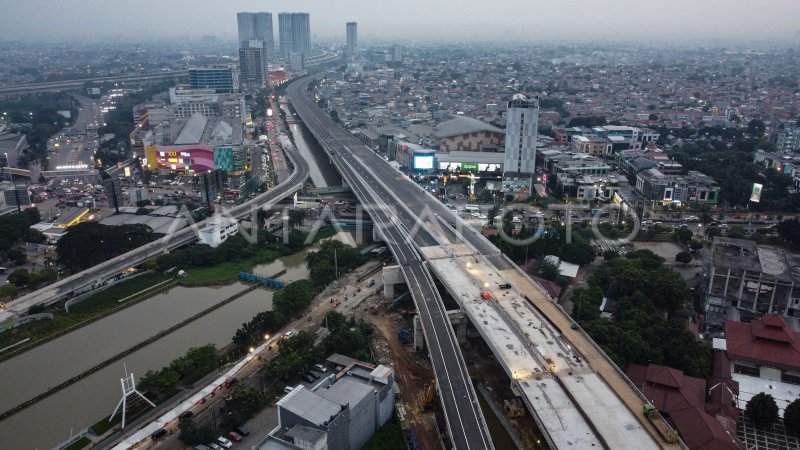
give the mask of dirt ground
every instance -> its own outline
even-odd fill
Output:
[[[398,412],[403,416],[405,426],[413,432],[421,449],[441,449],[441,443],[438,432],[434,413],[428,409],[424,409],[420,401],[427,387],[434,382],[433,371],[426,359],[414,354],[410,344],[401,343],[397,335],[398,330],[408,327],[399,313],[388,313],[381,303],[369,307],[362,317],[375,326],[377,333],[373,334],[372,346],[376,359],[389,362],[395,370],[399,386],[401,391],[398,403]]]

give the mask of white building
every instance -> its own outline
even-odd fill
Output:
[[[515,94],[508,103],[505,148],[504,171],[509,174],[528,175],[535,172],[535,150],[537,137],[539,109],[538,97],[529,98],[522,94]]]
[[[222,243],[226,241],[229,237],[238,233],[238,222],[232,218],[223,217],[219,215],[215,215],[213,221],[202,228],[198,233],[199,240],[203,243],[208,245],[213,248],[217,247]]]

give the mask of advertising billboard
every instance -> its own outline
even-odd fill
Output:
[[[434,167],[434,156],[430,155],[421,155],[417,156],[414,156],[414,170],[432,170]]]
[[[461,170],[466,171],[478,171],[479,169],[479,164],[477,163],[462,163],[461,166]]]
[[[763,185],[758,183],[753,183],[752,193],[751,194],[750,201],[755,202],[760,202],[761,194],[763,189]]]

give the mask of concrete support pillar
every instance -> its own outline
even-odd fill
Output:
[[[746,268],[742,273],[740,281],[740,286],[737,298],[737,308],[741,308],[741,302],[744,286],[745,286],[747,273]]]
[[[399,266],[395,265],[390,266],[384,266],[382,273],[382,281],[384,285],[384,296],[389,299],[394,299],[395,295],[395,285],[404,283],[405,281]]]
[[[753,305],[751,309],[754,313],[757,309],[757,305],[761,287],[762,285],[762,280],[763,272],[758,275],[760,276],[759,277],[757,287],[755,297],[753,301]]]
[[[778,288],[778,281],[779,280],[775,279],[773,285],[772,294],[770,298],[770,303],[768,313],[772,313],[773,311],[775,295]]]
[[[455,333],[459,344],[462,345],[466,343],[466,331],[467,327],[465,322],[461,323],[459,323],[455,325]]]
[[[379,229],[377,226],[373,226],[372,233],[372,237],[374,242],[383,242],[385,241],[383,237],[380,233]]]
[[[419,351],[424,350],[425,346],[424,335],[422,328],[421,321],[419,315],[415,315],[413,320],[414,342],[414,350]]]
[[[727,295],[730,278],[731,270],[732,269],[728,268],[724,287],[723,295],[723,299],[727,298]]]
[[[716,267],[712,266],[711,271],[709,275],[709,283],[707,291],[707,293],[709,296],[712,292],[714,284],[714,280],[716,273],[715,268]]]

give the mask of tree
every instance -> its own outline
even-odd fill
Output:
[[[9,300],[15,298],[18,294],[18,289],[14,284],[7,283],[0,286],[0,300]]]
[[[693,257],[692,256],[689,252],[683,251],[678,253],[677,253],[675,257],[676,262],[682,263],[683,264],[687,264],[692,261]]]
[[[783,422],[786,429],[796,433],[800,432],[800,399],[796,399],[790,403],[784,410]]]
[[[752,119],[749,123],[748,121],[747,130],[748,134],[755,137],[759,137],[759,138],[763,136],[766,128],[765,124],[762,120],[758,119]]]
[[[141,224],[110,226],[92,222],[84,222],[71,227],[69,233],[59,239],[56,248],[59,263],[63,264],[72,271],[82,270],[144,245],[157,237],[148,226]]]
[[[7,281],[12,284],[18,287],[23,287],[27,285],[30,278],[30,274],[27,269],[22,268],[14,270],[7,278]]]
[[[204,425],[199,427],[194,423],[193,418],[190,418],[180,421],[178,427],[180,431],[178,438],[181,442],[187,445],[192,446],[205,443],[210,442],[214,439],[214,430],[208,425]]]
[[[697,251],[703,248],[704,245],[703,242],[698,240],[692,239],[689,243],[689,245],[692,251]]]
[[[781,221],[777,226],[777,230],[780,237],[785,240],[789,243],[796,246],[800,246],[800,220],[794,219]]]
[[[291,228],[296,228],[294,227],[302,226],[307,216],[307,211],[304,209],[293,209],[289,211],[288,219],[288,223]]]
[[[604,251],[602,255],[605,261],[606,260],[607,261],[616,258],[620,256],[618,252],[612,249],[609,249]]]
[[[264,407],[266,401],[264,395],[258,390],[237,385],[232,391],[230,397],[226,402],[222,422],[224,426],[236,426],[244,423]]]
[[[674,233],[675,239],[684,244],[688,244],[693,236],[693,232],[687,228],[678,228]]]
[[[728,231],[727,236],[731,238],[738,239],[745,239],[746,237],[746,233],[743,227],[742,226],[737,224],[738,225],[733,225]]]
[[[745,411],[746,416],[758,427],[764,427],[777,421],[779,417],[779,410],[774,398],[770,395],[762,392],[753,396],[747,404]]]
[[[540,263],[539,271],[543,278],[553,281],[557,280],[560,275],[559,266],[551,261],[543,259]]]

